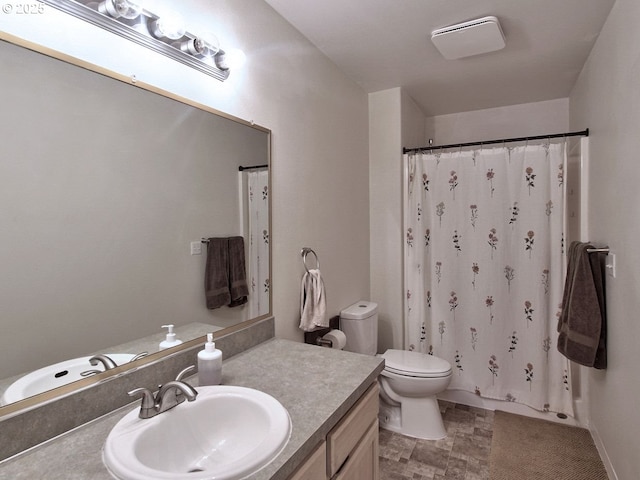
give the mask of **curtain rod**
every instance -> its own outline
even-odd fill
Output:
[[[241,171],[255,169],[266,168],[269,166],[266,164],[263,165],[251,166],[246,167],[242,166],[237,167],[240,172]]]
[[[485,141],[435,146],[431,146],[416,148],[403,148],[403,154],[425,150],[437,150],[451,148],[459,148],[473,146],[493,144],[514,142],[518,142],[534,140],[579,136],[589,136],[589,130],[588,128],[582,131],[572,132],[557,134],[543,135],[526,137],[510,138]]]

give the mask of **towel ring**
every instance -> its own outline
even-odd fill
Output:
[[[304,267],[308,274],[309,272],[309,268],[306,263],[307,259],[307,256],[310,252],[315,258],[316,262],[316,266],[315,268],[319,270],[319,260],[317,254],[311,248],[307,247],[303,247],[301,251],[301,255],[303,260]]]

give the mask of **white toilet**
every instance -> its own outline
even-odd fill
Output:
[[[383,428],[416,438],[435,440],[445,438],[446,434],[436,395],[445,390],[451,381],[452,373],[451,365],[443,359],[430,355],[410,351],[389,349],[379,356],[385,359],[385,367],[379,378],[381,389],[380,424]],[[363,354],[376,355],[378,324],[377,304],[362,300],[341,311],[340,318],[340,327],[347,339],[344,350]]]

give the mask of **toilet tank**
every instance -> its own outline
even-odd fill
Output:
[[[344,350],[364,354],[373,355],[377,354],[378,327],[378,321],[377,304],[369,301],[361,301],[353,304],[340,312],[340,328],[344,333],[346,337],[346,344]]]

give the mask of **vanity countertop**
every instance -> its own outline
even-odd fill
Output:
[[[271,395],[280,401],[288,411],[292,421],[291,439],[281,454],[269,465],[252,476],[250,480],[285,480],[355,403],[377,377],[383,368],[382,358],[314,346],[280,339],[271,339],[223,362],[223,384],[255,388]],[[137,406],[139,402],[135,402],[61,436],[0,463],[0,479],[29,479],[40,478],[74,480],[107,480],[112,479],[102,461],[102,448],[109,432],[122,417]]]

